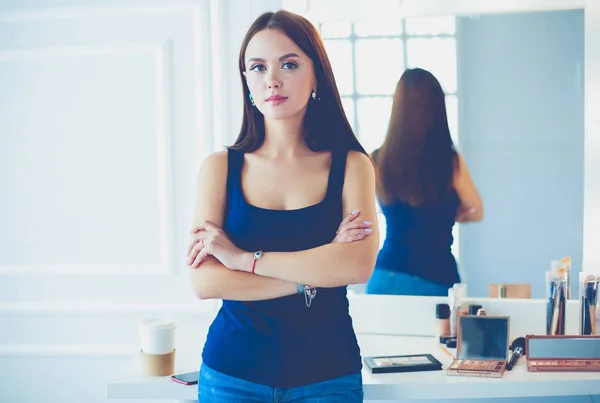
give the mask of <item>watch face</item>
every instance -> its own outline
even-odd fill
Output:
[[[257,260],[261,258],[263,253],[262,251],[256,251],[254,254],[254,259]]]

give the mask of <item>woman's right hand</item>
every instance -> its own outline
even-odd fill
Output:
[[[359,241],[372,234],[373,230],[369,227],[373,224],[369,221],[363,221],[357,220],[360,214],[360,210],[355,210],[346,217],[344,219],[340,224],[332,243],[342,243],[344,242],[349,243]]]

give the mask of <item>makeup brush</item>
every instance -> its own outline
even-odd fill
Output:
[[[561,292],[559,295],[560,310],[559,311],[559,319],[558,334],[563,335],[565,334],[566,316],[566,302],[568,293],[569,285],[569,272],[565,268],[561,268],[560,273]]]
[[[589,311],[587,301],[585,294],[585,289],[583,289],[581,293],[580,300],[580,324],[579,322],[580,330],[580,335],[588,335],[591,330],[591,325],[589,321]],[[583,287],[587,286],[587,282],[586,284]]]
[[[552,319],[550,333],[552,335],[557,335],[558,326],[560,311],[560,296],[562,293],[562,288],[560,280],[555,287],[553,302],[553,306]]]
[[[553,314],[552,318],[551,335],[560,335],[564,334],[565,312],[565,297],[567,278],[567,270],[561,267],[557,271],[554,299]]]
[[[511,370],[521,356],[526,353],[526,343],[524,337],[517,337],[511,344],[509,348],[512,352],[511,356],[507,364],[506,368],[509,372]]]
[[[555,280],[550,272],[547,274],[548,296],[546,318],[546,334],[549,335],[551,334],[551,327],[553,315],[553,309],[555,294],[556,287]]]
[[[590,333],[585,334],[596,334],[596,308],[598,292],[598,284],[600,277],[592,274],[587,276],[585,283],[585,295],[587,307],[585,314],[586,313],[588,317],[586,321],[586,329],[584,330],[589,330]],[[589,319],[589,327],[588,329],[587,322]]]

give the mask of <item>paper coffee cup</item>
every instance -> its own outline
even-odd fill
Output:
[[[138,329],[140,334],[141,346],[141,351],[147,354],[160,355],[172,353],[175,349],[175,332],[176,326],[173,321],[165,318],[152,318],[141,321]]]
[[[145,353],[142,351],[140,351],[140,355],[142,364],[142,369],[144,373],[150,376],[166,376],[174,374],[175,353],[175,349],[171,353],[158,355]]]

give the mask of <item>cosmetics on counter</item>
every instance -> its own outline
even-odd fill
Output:
[[[600,336],[596,335],[578,335],[568,336],[526,335],[526,346],[527,370],[531,372],[579,372],[600,371]]]
[[[581,272],[579,274],[579,335],[594,335],[598,334],[599,320],[596,310],[598,301],[598,288],[600,280],[600,276],[591,273]]]
[[[458,283],[453,285],[453,287],[448,289],[448,296],[450,311],[450,338],[457,338],[457,332],[460,315],[463,314],[462,308],[461,304],[463,299],[466,298],[466,285],[464,284]],[[468,312],[466,309],[464,313]]]
[[[561,267],[565,269],[567,273],[567,283],[566,287],[567,291],[567,299],[571,299],[571,281],[572,273],[571,268],[572,262],[570,257],[562,257],[560,261]]]
[[[447,370],[447,376],[467,376],[500,378],[506,369],[509,343],[509,317],[464,315],[459,320],[457,351],[457,357],[450,365]]]
[[[469,306],[468,314],[471,315],[477,315],[479,310],[482,309],[482,305],[474,304],[470,305]]]
[[[566,306],[568,282],[568,272],[566,268],[562,266],[555,268],[555,263],[554,261],[552,270],[546,272],[546,335],[565,335],[566,311]]]
[[[441,303],[436,305],[436,326],[440,343],[444,343],[451,338],[450,329],[450,308],[448,304]]]
[[[409,372],[442,370],[443,364],[430,354],[417,354],[415,355],[381,356],[373,357],[365,357],[363,361],[373,374],[384,373]]]
[[[526,342],[524,337],[517,337],[510,345],[509,349],[512,353],[510,358],[506,367],[507,371],[511,371],[514,366],[522,355],[526,353]]]

